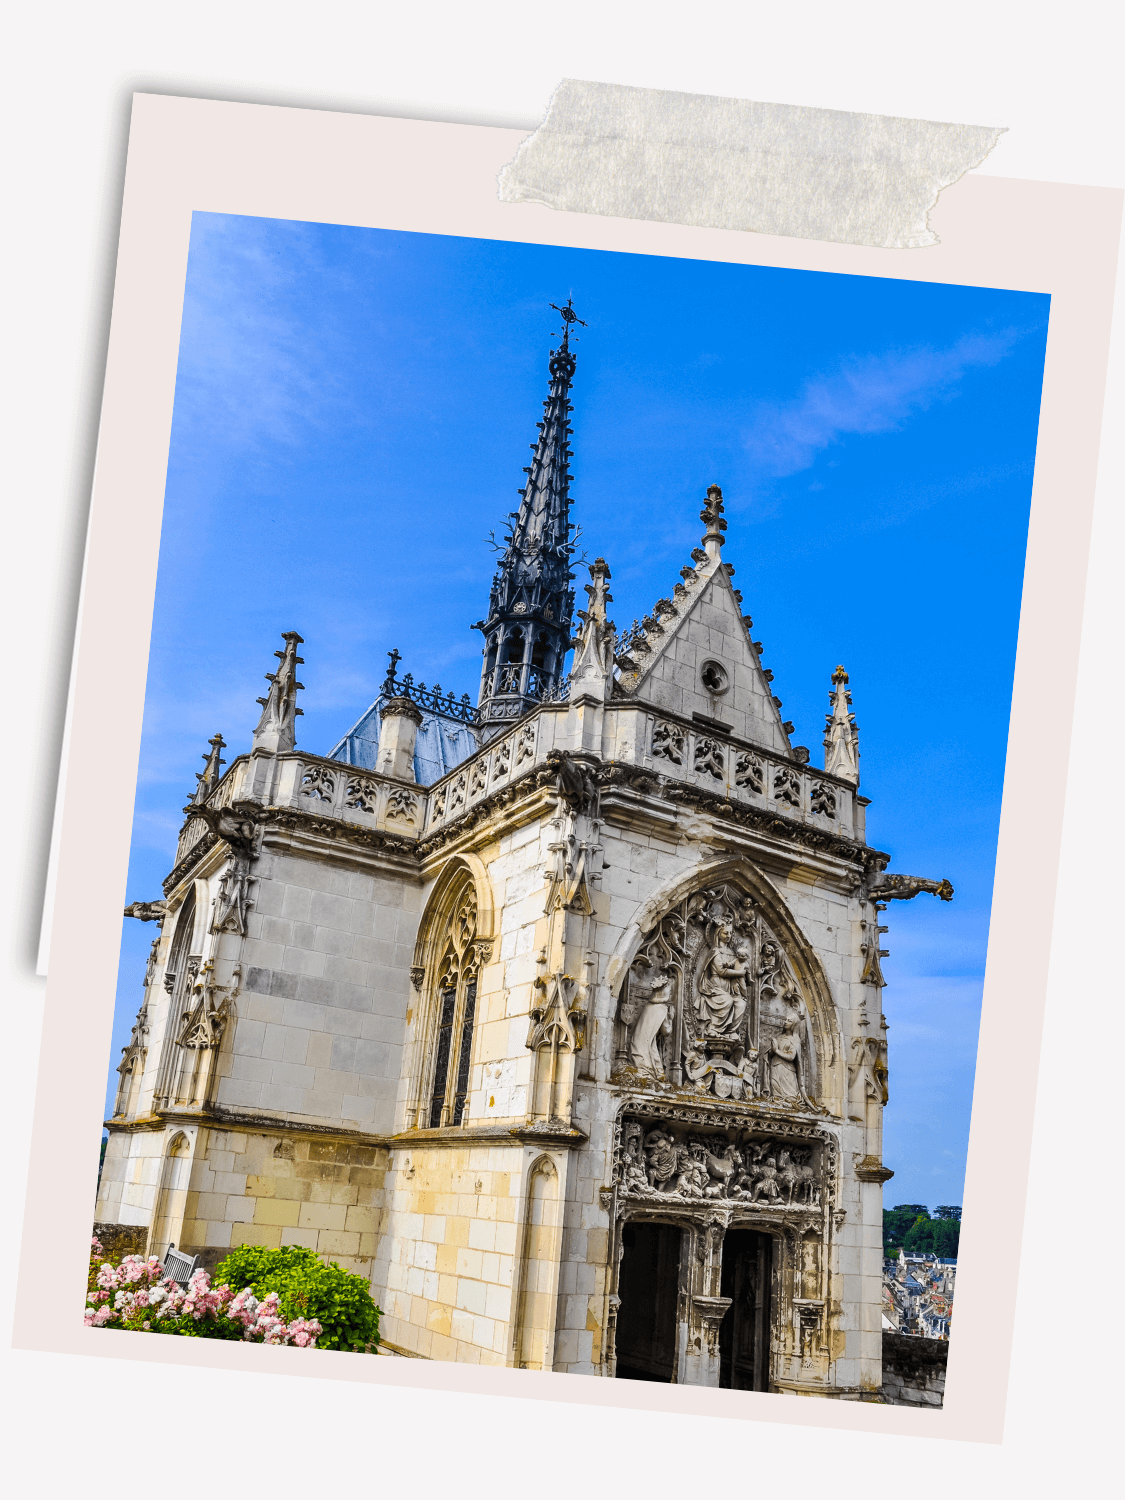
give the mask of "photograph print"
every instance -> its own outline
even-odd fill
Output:
[[[86,1315],[89,1326],[718,1388],[940,1407],[953,1328],[959,1224],[1050,299],[1041,294],[197,212],[192,221]]]

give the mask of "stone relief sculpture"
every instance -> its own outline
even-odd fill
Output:
[[[671,1123],[654,1125],[627,1117],[623,1122],[617,1172],[618,1190],[627,1197],[730,1201],[754,1207],[821,1208],[825,1166],[831,1171],[831,1161],[824,1158],[825,1142],[789,1142],[772,1138],[756,1139],[745,1132],[735,1136],[698,1133]]]
[[[715,1039],[737,1036],[746,1012],[746,985],[751,969],[749,944],[740,943],[737,953],[732,945],[734,941],[732,925],[724,922],[717,925],[710,953],[700,972],[696,988],[696,1016],[705,1037]]]
[[[658,971],[648,975],[643,983],[639,978],[631,987],[629,995],[621,1014],[630,1028],[628,1050],[630,1066],[652,1078],[662,1079],[665,1075],[664,1039],[671,1035],[673,1016],[672,992],[674,980],[668,973]]]
[[[822,1113],[816,1099],[817,1062],[807,1005],[780,943],[766,925],[753,900],[735,887],[722,885],[690,895],[646,933],[622,989],[614,1070],[680,1088],[686,1086],[722,1099],[745,1100],[760,1098],[779,1108]]]
[[[761,1049],[762,1069],[762,1094],[777,1103],[792,1104],[799,1102],[809,1109],[818,1108],[807,1095],[803,1081],[802,1040],[798,1033],[802,1018],[798,1014],[790,1013],[786,1017],[779,1032],[775,1033]]]

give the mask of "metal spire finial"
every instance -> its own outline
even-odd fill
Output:
[[[584,327],[588,326],[586,322],[578,317],[573,310],[573,297],[569,295],[565,307],[551,302],[550,306],[559,313],[563,320],[563,349],[569,348],[569,335],[571,326],[576,323]]]

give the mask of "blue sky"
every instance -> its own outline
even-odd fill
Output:
[[[182,807],[212,733],[223,732],[228,760],[247,747],[282,630],[305,636],[300,746],[324,754],[374,699],[392,646],[415,677],[476,698],[481,637],[468,628],[484,611],[495,557],[483,540],[515,505],[546,389],[553,303],[573,294],[582,329],[574,391],[573,510],[590,558],[604,554],[613,571],[614,615],[621,629],[669,590],[701,530],[697,515],[708,483],[722,484],[730,523],[725,549],[796,736],[819,760],[832,669],[846,664],[858,719],[870,842],[892,852],[892,869],[953,880],[952,905],[921,897],[888,912],[885,1008],[891,1027],[891,1104],[886,1115],[887,1202],[960,1202],[1049,305],[1042,295],[196,213],[191,238],[127,900],[156,898],[172,860]],[[112,1059],[129,1037],[152,927],[125,922]]]

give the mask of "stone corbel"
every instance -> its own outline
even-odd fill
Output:
[[[884,1166],[878,1158],[867,1156],[860,1160],[855,1167],[855,1177],[862,1182],[884,1183],[894,1176],[894,1171]]]
[[[693,1309],[699,1320],[701,1331],[707,1354],[712,1357],[718,1356],[720,1327],[733,1299],[728,1297],[695,1295],[692,1300]]]

